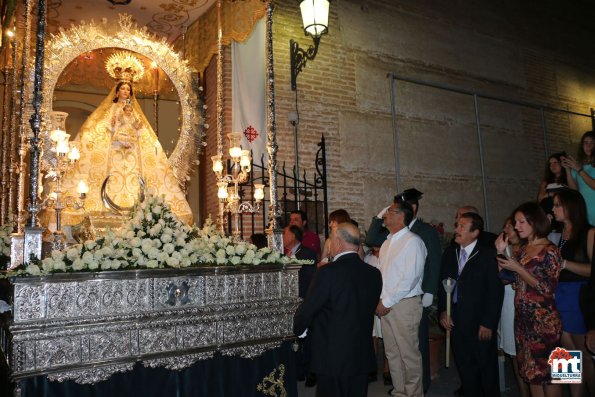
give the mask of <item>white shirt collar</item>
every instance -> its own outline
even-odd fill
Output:
[[[467,257],[469,258],[476,245],[478,240],[476,239],[465,247],[460,247],[463,249],[467,252]]]
[[[335,261],[342,256],[346,255],[347,254],[358,253],[355,251],[346,251],[342,252],[333,257],[333,261]]]
[[[417,221],[417,220],[416,216],[410,223],[408,227],[410,228],[408,229],[411,229],[416,221]]]
[[[393,234],[389,234],[387,238],[389,240],[397,240],[399,239],[408,232],[409,232],[409,228],[410,227],[406,226],[404,228]]]

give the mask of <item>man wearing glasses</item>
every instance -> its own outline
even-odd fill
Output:
[[[424,267],[427,251],[422,239],[408,229],[408,225],[413,219],[413,207],[408,203],[400,200],[397,195],[392,205],[379,214],[390,233],[380,249],[379,259],[383,282],[383,288],[377,308],[377,314],[382,317],[382,331],[393,384],[390,394],[394,396],[423,397],[422,379],[422,359],[419,347],[418,330],[423,311],[421,297],[423,293],[422,286]]]

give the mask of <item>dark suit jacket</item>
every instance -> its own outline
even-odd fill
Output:
[[[422,221],[421,219],[417,218],[410,230],[422,239],[427,249],[427,255],[424,267],[424,273],[422,283],[422,291],[429,293],[436,295],[439,281],[440,281],[441,255],[441,246],[438,231],[429,224]]]
[[[312,345],[311,371],[330,376],[346,376],[366,374],[376,368],[372,338],[373,318],[382,288],[382,277],[378,270],[362,261],[356,252],[339,257],[337,260],[318,269],[306,297],[295,314],[293,328],[295,335],[300,335],[307,329]]]
[[[303,265],[299,271],[298,275],[299,281],[299,297],[305,298],[308,289],[316,271],[317,255],[314,251],[308,248],[301,245],[295,253],[295,257],[300,260],[310,260],[314,262],[309,265]]]
[[[476,336],[480,325],[491,329],[494,335],[499,322],[504,292],[503,286],[498,276],[498,271],[495,248],[482,245],[478,242],[470,256],[460,276],[458,276],[458,259],[460,247],[451,245],[444,252],[442,258],[441,281],[449,277],[457,280],[458,302],[453,308],[451,315],[456,326],[471,337]],[[439,312],[446,311],[446,293],[441,282],[439,288]]]

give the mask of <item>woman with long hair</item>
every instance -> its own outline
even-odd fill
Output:
[[[515,228],[523,243],[515,256],[508,258],[498,257],[500,267],[516,273],[514,284],[515,290],[515,333],[517,360],[521,377],[528,383],[532,397],[562,397],[561,385],[551,384],[551,373],[548,361],[550,353],[559,345],[561,330],[560,316],[555,304],[554,295],[561,267],[560,250],[547,239],[550,228],[549,222],[544,212],[536,202],[528,202],[518,207],[514,212]],[[509,239],[501,234],[496,241],[496,248],[500,254],[505,254]]]
[[[539,202],[551,196],[546,190],[547,185],[555,183],[561,185],[568,185],[567,179],[567,175],[564,168],[562,166],[562,159],[566,153],[561,152],[550,155],[547,161],[545,169],[544,176],[540,185],[537,201]]]
[[[562,158],[562,164],[566,171],[568,182],[568,186],[573,189],[577,190],[582,194],[587,206],[587,212],[588,220],[591,225],[595,225],[595,132],[589,131],[584,133],[581,139],[576,160],[572,157],[568,156]]]
[[[563,261],[557,289],[555,294],[557,307],[560,312],[562,323],[562,334],[561,338],[562,346],[569,350],[580,350],[587,359],[582,360],[583,364],[583,375],[586,383],[570,385],[571,397],[585,397],[585,384],[592,395],[595,395],[595,369],[592,360],[588,359],[589,355],[585,345],[585,336],[587,332],[586,323],[579,304],[581,288],[585,288],[589,280],[591,269],[591,260],[593,256],[593,245],[595,238],[595,229],[587,223],[586,208],[585,202],[581,194],[573,189],[557,193],[554,197],[554,215],[557,221],[563,224],[562,236],[559,245]]]
[[[515,294],[515,290],[509,282],[504,289],[504,296],[501,313],[499,329],[499,349],[512,360],[511,361],[517,384],[521,397],[529,397],[529,389],[527,385],[520,376],[518,364],[516,358],[516,353],[514,329],[514,314],[515,310],[514,306]],[[521,246],[521,241],[514,227],[514,218],[511,216],[506,219],[502,232],[507,239],[508,243],[506,250],[506,257],[514,257],[518,256]]]

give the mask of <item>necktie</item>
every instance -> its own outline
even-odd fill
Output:
[[[460,276],[461,273],[464,267],[467,260],[467,255],[468,255],[466,250],[461,248],[459,256],[458,265],[458,275]]]
[[[459,277],[464,267],[467,260],[467,253],[465,249],[461,248],[460,251],[458,261],[458,275]],[[458,298],[458,281],[455,287],[453,297],[453,302],[457,304]]]

